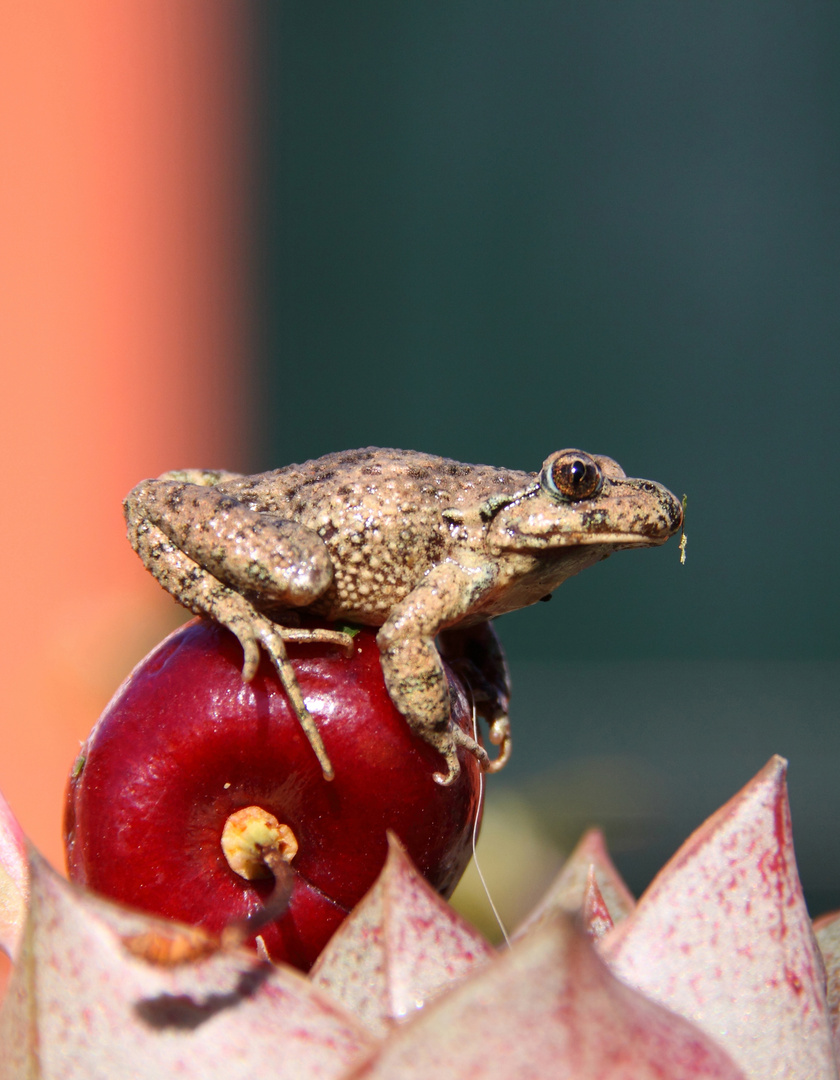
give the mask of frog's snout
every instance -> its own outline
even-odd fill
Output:
[[[627,532],[634,533],[642,544],[657,545],[664,543],[683,526],[683,508],[681,502],[665,487],[652,481],[642,480],[629,480],[624,482],[626,486],[626,496],[631,504]]]
[[[657,485],[660,498],[660,514],[655,515],[651,521],[649,535],[651,539],[663,542],[682,528],[684,515],[682,503],[667,489]]]
[[[684,511],[682,501],[677,499],[672,493],[667,491],[670,501],[669,507],[671,528],[669,533],[673,534],[683,526],[684,518]]]

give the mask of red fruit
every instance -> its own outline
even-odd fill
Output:
[[[220,843],[227,818],[248,805],[261,808],[290,829],[299,847],[291,862],[293,885],[287,913],[259,931],[272,958],[308,969],[337,926],[375,881],[386,859],[388,829],[399,837],[412,861],[442,895],[450,895],[470,858],[473,826],[481,810],[480,770],[473,756],[460,750],[461,775],[446,788],[432,777],[444,767],[439,753],[412,734],[384,687],[374,629],[359,629],[350,658],[337,646],[317,644],[289,645],[288,649],[306,705],[314,716],[336,774],[328,783],[267,658],[250,684],[241,679],[242,649],[235,638],[217,625],[197,619],[172,634],[139,665],[120,688],[90,734],[71,776],[66,803],[65,838],[70,878],[125,903],[218,932],[260,908],[274,886],[271,880],[247,881],[230,867]],[[449,672],[454,717],[470,733],[472,721],[463,685]]]

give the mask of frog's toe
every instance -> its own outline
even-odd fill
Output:
[[[447,773],[436,772],[433,777],[435,781],[442,786],[450,786],[457,778],[460,774],[461,768],[454,747],[448,751],[441,751],[447,763]]]
[[[512,750],[511,730],[509,718],[505,715],[494,719],[489,728],[489,738],[492,743],[499,747],[499,753],[492,761],[488,760],[486,771],[493,773],[500,771],[506,765],[510,758]]]
[[[352,654],[354,647],[352,634],[342,631],[335,631],[319,628],[292,628],[278,625],[275,629],[284,642],[297,642],[311,643],[315,642],[335,645],[343,649],[348,655]]]
[[[243,649],[243,657],[242,678],[244,682],[248,683],[252,681],[256,674],[259,667],[261,655],[259,646],[256,640],[252,637],[247,637],[241,636],[239,639]]]
[[[489,763],[489,758],[487,752],[475,738],[464,732],[461,728],[456,726],[451,730],[452,740],[455,745],[462,746],[472,754],[485,769]]]

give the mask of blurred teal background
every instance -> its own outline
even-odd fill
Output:
[[[813,913],[840,904],[840,691],[837,619],[837,418],[840,383],[840,7],[834,2],[607,2],[283,3],[253,7],[258,102],[256,183],[259,355],[252,465],[256,470],[368,444],[423,449],[462,460],[536,470],[551,451],[571,445],[616,457],[629,474],[658,480],[688,498],[688,563],[680,568],[676,541],[659,550],[622,554],[563,586],[552,603],[507,616],[499,626],[513,669],[515,761],[493,784],[516,784],[541,804],[547,830],[563,845],[585,824],[599,820],[631,886],[638,891],[687,834],[778,751],[791,759],[790,783],[799,863]]]

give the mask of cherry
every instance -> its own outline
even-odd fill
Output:
[[[141,662],[116,693],[83,746],[69,781],[64,834],[70,878],[121,902],[217,932],[261,910],[275,886],[266,849],[288,865],[284,914],[258,930],[270,957],[307,970],[344,917],[373,884],[386,859],[388,829],[394,832],[419,870],[442,895],[449,896],[471,857],[472,836],[481,805],[480,769],[472,754],[460,750],[461,775],[448,787],[433,780],[443,767],[441,755],[411,732],[385,690],[374,629],[358,628],[350,657],[338,646],[323,643],[289,644],[288,650],[298,682],[336,772],[327,782],[275,672],[265,656],[253,681],[242,682],[242,647],[227,630],[199,618],[176,631]],[[463,683],[448,669],[454,719],[472,734],[471,712]],[[311,619],[305,625],[335,627]]]

